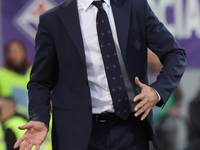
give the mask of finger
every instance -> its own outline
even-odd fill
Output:
[[[21,150],[25,150],[26,146],[27,148],[28,142],[26,140],[22,145],[20,149]]]
[[[147,110],[148,106],[147,104],[145,105],[138,110],[134,115],[136,117],[140,116],[141,114]]]
[[[134,103],[135,102],[139,100],[143,99],[144,95],[141,93],[137,95],[133,98]]]
[[[18,148],[21,143],[25,140],[23,135],[22,137],[18,139],[14,145],[14,149]]]
[[[33,146],[33,144],[29,144],[26,150],[31,150]]]
[[[31,128],[32,126],[33,128],[33,123],[30,122],[22,126],[17,127],[22,130]]]
[[[144,84],[140,82],[139,78],[137,77],[135,77],[135,81],[136,85],[137,85],[142,89],[144,86]]]
[[[34,150],[39,150],[40,146],[38,145],[36,145],[36,149]]]
[[[147,103],[144,99],[143,101],[142,101],[135,106],[134,109],[135,113],[137,111]]]
[[[141,93],[137,95],[133,98],[134,103],[135,102],[137,102],[139,100],[143,100],[144,98],[144,93]]]
[[[151,109],[152,108],[147,108],[147,109],[143,115],[142,114],[141,120],[143,121],[148,115]]]

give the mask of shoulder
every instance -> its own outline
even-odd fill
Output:
[[[56,16],[56,15],[60,8],[60,5],[58,5],[48,10],[42,14],[40,15],[40,19],[51,19]]]
[[[16,115],[11,117],[4,122],[4,126],[6,129],[9,128],[14,129],[12,130],[18,129],[18,126],[23,125],[29,122],[27,120],[24,116],[23,118],[22,115],[17,115],[19,114]]]
[[[47,20],[45,19],[49,20],[47,19],[53,20],[51,19],[56,17],[57,19],[57,13],[61,10],[65,8],[66,6],[70,5],[72,1],[75,1],[73,0],[65,0],[65,1],[52,8],[48,10],[42,14],[40,15],[40,19],[44,19]]]
[[[0,69],[0,77],[5,77],[6,75],[7,79],[9,77],[15,77],[20,75],[20,74],[12,70],[10,70],[6,68],[5,69],[4,67]]]
[[[7,69],[3,67],[1,69],[0,67],[0,72],[5,72]]]
[[[10,71],[8,69],[4,68],[0,68],[0,77],[5,75],[9,73]]]
[[[31,72],[32,68],[32,66],[33,65],[29,66],[26,72],[27,73],[25,74],[29,76]]]

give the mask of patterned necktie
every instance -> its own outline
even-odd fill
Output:
[[[115,112],[116,115],[125,120],[127,119],[131,111],[130,103],[128,97],[126,89],[121,71],[115,46],[110,26],[108,18],[106,13],[102,5],[102,1],[95,1],[91,4],[95,5],[98,9],[97,17],[96,22],[98,36],[99,42],[100,47],[103,60],[106,74],[109,87],[112,99]]]

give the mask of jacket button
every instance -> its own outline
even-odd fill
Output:
[[[88,81],[85,81],[86,85],[88,86],[89,85]]]

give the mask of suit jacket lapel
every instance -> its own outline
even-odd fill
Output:
[[[60,18],[66,29],[71,37],[73,42],[77,49],[84,63],[85,63],[85,56],[83,42],[81,31],[78,12],[77,5],[77,4],[76,0],[67,0],[62,4],[60,6],[61,8],[59,12],[58,10],[58,15]]]
[[[61,6],[60,12],[59,10],[58,15],[59,16],[61,20],[71,37],[83,61],[85,62],[85,58],[83,42],[80,25],[78,12],[76,0],[66,0]],[[131,5],[124,0],[111,0],[111,3],[114,17],[117,33],[119,43],[124,61],[125,61],[127,41],[129,28],[130,19]]]
[[[131,4],[127,2],[125,1],[127,0],[111,0],[111,4],[113,12],[115,22],[117,33],[119,43],[122,53],[122,54],[124,61],[125,61],[127,42],[128,38],[129,26],[130,20],[131,8]]]

